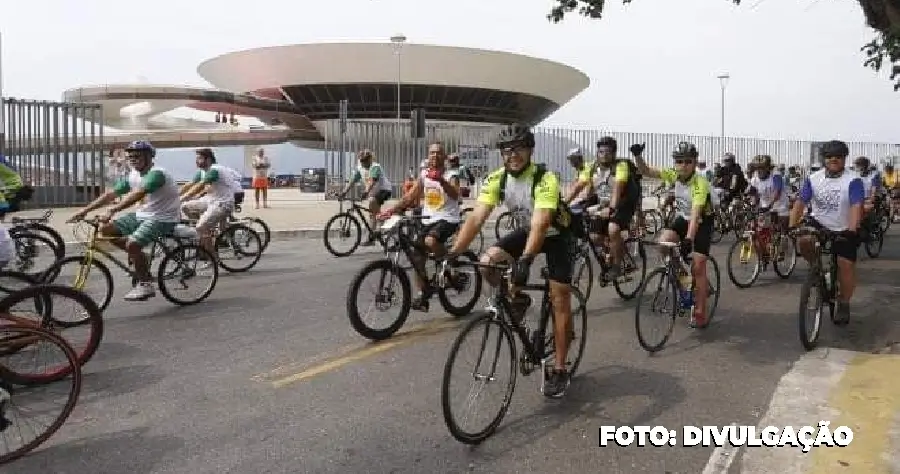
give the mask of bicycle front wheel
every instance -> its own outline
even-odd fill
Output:
[[[758,278],[762,269],[762,263],[760,254],[755,247],[755,243],[752,238],[743,236],[731,245],[728,255],[727,268],[728,275],[733,284],[737,287],[743,289],[750,288]]]
[[[336,257],[344,257],[352,254],[361,245],[362,233],[361,226],[358,220],[351,213],[344,212],[333,216],[326,224],[323,236],[325,248]],[[349,248],[342,250],[334,246],[339,243],[349,243]]]
[[[0,452],[0,465],[13,461],[33,450],[50,438],[64,423],[71,414],[79,398],[82,382],[82,373],[78,364],[76,354],[63,338],[47,330],[29,326],[0,324],[0,399],[6,398],[6,402],[0,402],[0,445],[8,451]],[[53,417],[49,425],[35,430],[35,424],[26,420],[31,417],[48,419],[48,403],[55,396],[42,393],[46,385],[27,387],[37,371],[31,356],[36,352],[46,354],[50,352],[58,353],[58,356],[68,368],[65,372],[70,375],[63,389],[67,392],[64,397],[62,409]],[[24,341],[29,341],[28,350],[9,351]],[[15,428],[21,420],[30,429]],[[27,369],[19,369],[19,364],[25,365]],[[14,388],[13,384],[27,386]],[[29,431],[35,436],[26,437]],[[34,350],[39,346],[41,350]],[[21,363],[16,361],[23,359]]]
[[[348,289],[346,301],[346,306],[348,317],[353,328],[362,336],[373,341],[379,341],[389,338],[402,327],[409,315],[411,307],[411,285],[407,273],[397,266],[390,260],[383,259],[370,262],[366,265],[354,276]],[[399,306],[400,312],[387,327],[377,327],[365,321],[361,309],[367,317],[370,310],[380,311],[389,309],[395,306]],[[373,274],[377,276],[375,301],[367,305],[359,305],[359,298],[363,282],[368,276]],[[394,287],[399,284],[399,288]]]
[[[802,346],[808,351],[815,349],[817,345],[821,327],[822,316],[826,303],[822,286],[822,279],[817,271],[811,270],[801,289],[799,305],[799,316],[798,321],[799,335]]]
[[[678,311],[679,300],[674,280],[669,277],[666,268],[662,267],[654,270],[647,276],[638,294],[635,315],[635,327],[639,344],[647,351],[652,353],[661,350],[671,336]],[[654,326],[662,329],[657,336],[652,333]],[[642,303],[649,303],[649,308],[642,308]]]
[[[492,435],[501,422],[508,410],[516,384],[517,372],[517,352],[512,331],[507,325],[488,313],[473,320],[463,328],[453,344],[444,367],[441,391],[441,402],[444,421],[452,436],[460,442],[471,445],[479,444]],[[499,390],[503,393],[497,396],[497,408],[493,410],[485,410],[487,420],[472,422],[472,426],[462,426],[471,420],[475,409],[472,405],[500,379],[498,371],[508,373],[508,380],[505,385],[500,381]],[[462,407],[455,408],[451,397],[454,393],[452,388],[454,375],[461,379],[461,383],[466,389]],[[471,353],[473,361],[468,362],[462,361],[464,365],[456,366],[457,359],[462,357],[464,342],[475,343]],[[501,362],[501,357],[505,354],[509,356],[509,362]],[[507,348],[503,348],[504,342]]]
[[[623,244],[624,254],[622,257],[623,267],[623,277],[613,282],[613,285],[617,293],[623,300],[628,301],[634,298],[637,294],[646,275],[646,254],[644,245],[642,240],[638,238],[629,238]]]

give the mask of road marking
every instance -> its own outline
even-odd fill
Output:
[[[888,458],[891,444],[890,436],[900,405],[900,379],[896,376],[900,371],[900,356],[886,355],[860,354],[851,361],[838,385],[833,391],[829,405],[838,411],[837,417],[830,418],[830,430],[843,425],[851,428],[854,434],[853,442],[845,448],[814,448],[811,453],[813,458],[810,473],[860,472],[873,473],[887,473],[891,471]]]
[[[728,472],[739,450],[740,449],[730,446],[729,446],[715,448],[709,459],[707,464],[701,474],[724,474]],[[731,426],[737,426],[737,423],[731,423]]]
[[[353,347],[336,356],[325,359],[321,357],[314,359],[320,361],[312,364],[308,361],[302,364],[306,368],[301,368],[299,364],[287,364],[276,368],[268,372],[254,376],[252,380],[259,382],[267,382],[275,388],[281,388],[337,369],[353,362],[365,359],[382,352],[415,342],[417,340],[459,328],[466,320],[451,317],[434,320],[420,325],[403,332],[399,332],[389,339],[384,341]]]

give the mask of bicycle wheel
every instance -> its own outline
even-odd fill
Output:
[[[258,234],[248,226],[241,224],[230,224],[216,239],[216,248],[218,264],[224,269],[233,273],[245,272],[253,268],[261,258],[263,249],[262,240]]]
[[[516,219],[514,214],[510,211],[505,211],[499,215],[495,223],[495,237],[499,240],[504,235],[515,230]]]
[[[662,219],[658,211],[654,209],[650,210],[643,211],[644,215],[645,229],[647,235],[654,235],[661,230],[662,226]]]
[[[586,328],[587,322],[586,301],[580,290],[575,287],[571,287],[571,308],[572,326],[569,336],[570,343],[565,364],[570,377],[574,377],[582,359],[586,343]],[[539,335],[536,340],[543,340],[543,347],[535,349],[543,353],[543,359],[551,358],[546,365],[548,369],[553,367],[556,355],[555,348],[555,326],[553,316],[553,310],[551,302],[547,299],[542,306],[539,324]],[[573,341],[576,345],[575,356],[572,349]]]
[[[758,278],[762,269],[762,263],[760,254],[756,250],[753,239],[749,237],[742,236],[731,245],[728,254],[727,270],[729,278],[736,287],[743,289],[750,288]],[[736,274],[736,270],[749,270],[749,275],[740,279]]]
[[[85,293],[93,299],[101,311],[105,311],[110,303],[113,296],[114,286],[113,278],[109,269],[102,261],[94,259],[88,260],[87,256],[82,255],[78,256],[73,255],[58,261],[47,274],[46,283],[56,283],[66,285]],[[95,278],[89,279],[90,275]]]
[[[777,256],[773,262],[773,269],[776,274],[783,279],[789,278],[796,267],[797,261],[797,252],[795,242],[793,238],[787,235],[782,234],[778,234],[774,241],[775,255]]]
[[[454,316],[460,317],[468,315],[476,305],[482,293],[483,282],[480,274],[473,266],[465,266],[462,268],[458,268],[453,271],[453,275],[450,287],[442,288],[438,288],[437,295],[440,303],[443,309],[448,313]],[[450,296],[455,296],[460,294],[471,288],[473,291],[470,297],[461,304],[457,304],[450,300]],[[460,259],[463,261],[477,262],[478,258],[473,252],[466,252],[460,255]]]
[[[623,278],[618,280],[614,281],[613,285],[617,293],[623,300],[628,301],[634,298],[639,290],[646,274],[646,254],[644,244],[642,240],[637,238],[629,238],[624,243],[624,250],[623,261],[624,267]],[[634,288],[629,288],[632,283]]]
[[[36,276],[41,280],[57,260],[62,258],[62,253],[51,239],[45,236],[28,231],[16,232],[13,238],[16,255],[15,261],[11,262],[10,269]]]
[[[39,223],[30,223],[17,228],[23,229],[27,232],[36,234],[46,238],[52,242],[55,251],[54,253],[57,260],[63,258],[66,250],[65,245],[65,241],[57,231],[51,227],[47,225]]]
[[[29,287],[10,294],[0,300],[0,318],[22,325],[34,325],[61,335],[73,349],[79,366],[83,366],[96,352],[102,339],[104,327],[102,313],[94,301],[82,292],[66,286],[41,284]],[[40,374],[34,374],[29,383],[47,383],[60,380],[71,373],[71,367],[66,363],[54,369],[48,369]],[[65,302],[70,302],[87,316],[80,314],[70,319],[63,316],[66,306]]]
[[[884,241],[884,234],[880,230],[876,228],[871,233],[870,238],[866,241],[864,245],[866,253],[870,258],[878,258],[882,249]]]
[[[387,339],[402,327],[409,315],[411,307],[411,285],[406,272],[394,265],[390,260],[383,259],[370,262],[360,269],[351,281],[346,298],[346,308],[351,325],[359,334],[368,339],[375,341]],[[364,321],[360,311],[358,300],[362,283],[369,274],[378,274],[377,294],[374,302],[368,305],[370,309],[386,310],[398,303],[397,298],[399,293],[399,300],[400,313],[387,327],[381,328],[372,327]],[[399,291],[393,287],[395,283],[400,285]]]
[[[208,298],[217,284],[219,273],[215,258],[206,250],[194,243],[180,243],[177,247],[168,251],[161,261],[157,273],[157,283],[160,291],[165,298],[174,304],[183,306],[196,304]],[[201,290],[195,297],[182,297],[178,292],[187,290],[192,287],[197,287],[197,281],[202,277],[207,277],[211,280],[204,286],[200,286]]]
[[[343,212],[332,217],[326,224],[323,236],[325,246],[329,253],[337,257],[344,257],[353,254],[361,243],[362,235],[361,225],[357,219],[351,214],[347,212]],[[342,251],[336,250],[334,246],[335,242],[331,239],[336,239],[341,242],[349,242],[350,246],[348,250]],[[332,237],[332,232],[338,233],[336,237]],[[355,237],[352,235],[355,231]]]
[[[19,458],[38,447],[53,435],[64,423],[71,414],[79,398],[82,382],[82,374],[73,349],[59,336],[49,331],[34,327],[14,325],[0,325],[0,399],[6,398],[0,405],[0,437],[5,441],[0,441],[0,445],[10,450],[0,453],[0,466]],[[46,402],[49,397],[39,392],[44,386],[16,388],[13,384],[26,385],[31,373],[15,371],[14,357],[10,357],[6,352],[9,342],[28,340],[32,347],[39,345],[46,348],[40,352],[46,353],[50,349],[59,352],[70,368],[68,372],[71,376],[68,381],[67,393],[63,407],[47,426],[29,440],[23,435],[27,430],[9,428],[16,426],[16,422],[34,414],[43,418],[47,416]],[[13,356],[23,355],[22,351],[17,351]],[[5,433],[15,433],[8,439]],[[34,366],[29,364],[29,370],[34,370]],[[25,425],[33,426],[32,422]]]
[[[801,288],[799,307],[799,313],[798,324],[800,341],[804,348],[808,351],[814,350],[817,345],[821,328],[822,314],[826,305],[824,294],[822,287],[822,279],[817,270],[811,270]]]
[[[671,336],[678,311],[679,301],[676,286],[673,279],[669,277],[666,268],[660,267],[650,272],[646,278],[638,294],[635,316],[635,327],[639,344],[647,351],[652,353],[661,350]],[[657,340],[652,339],[647,332],[654,322],[661,322],[661,316],[649,314],[654,312],[654,308],[659,308],[665,320],[663,335]],[[642,302],[650,302],[649,311],[642,311],[641,306]],[[646,317],[646,320],[642,320],[642,316]],[[664,314],[667,309],[668,315]]]
[[[706,312],[708,321],[711,322],[714,315],[715,316],[721,291],[721,278],[717,261],[712,255],[707,257],[707,263],[708,297],[707,310]]]
[[[460,442],[471,445],[478,445],[492,435],[501,422],[508,410],[516,384],[518,358],[512,330],[504,323],[494,317],[493,313],[487,313],[473,320],[462,329],[453,344],[444,367],[441,390],[441,402],[444,421],[452,436]],[[485,422],[471,428],[462,426],[470,418],[469,413],[461,413],[458,417],[451,401],[451,384],[454,374],[460,374],[470,383],[465,400],[465,409],[470,409],[474,399],[483,393],[486,385],[496,382],[498,368],[509,372],[509,378],[502,398],[498,397],[500,401],[499,406]],[[453,370],[464,341],[470,335],[474,336],[474,340],[478,346],[474,363],[459,370]],[[509,363],[500,365],[499,361],[505,341],[508,348]],[[492,333],[496,333],[496,340],[491,339]]]
[[[578,246],[573,255],[573,269],[571,285],[579,289],[586,300],[589,299],[592,293],[594,278],[593,262],[591,258],[591,250],[585,246],[589,245],[588,242]]]
[[[248,226],[259,234],[262,243],[262,247],[261,251],[263,251],[267,248],[271,241],[271,229],[262,219],[255,217],[246,217],[241,220],[241,223]]]

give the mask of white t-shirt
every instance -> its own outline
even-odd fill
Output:
[[[424,223],[432,223],[439,220],[443,220],[449,223],[460,223],[460,207],[458,199],[450,199],[444,190],[442,185],[438,181],[427,178],[427,170],[423,170],[420,174],[420,178],[423,184],[424,204],[422,214],[427,218]],[[444,179],[449,181],[453,177],[459,178],[457,170],[449,170],[444,172]]]

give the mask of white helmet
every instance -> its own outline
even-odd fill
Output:
[[[568,151],[567,158],[576,157],[584,157],[583,153],[581,149],[576,147]]]

